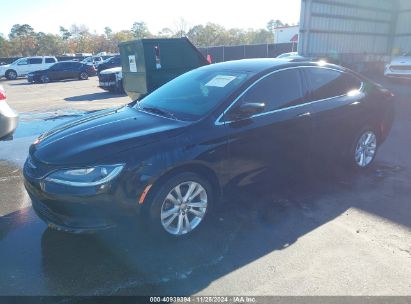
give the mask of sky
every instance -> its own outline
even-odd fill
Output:
[[[155,34],[162,29],[166,27],[174,29],[181,18],[187,22],[188,27],[209,22],[217,23],[227,28],[265,28],[268,21],[272,19],[278,19],[288,23],[299,23],[300,5],[301,0],[256,0],[246,1],[214,0],[177,0],[173,1],[167,0],[118,0],[114,1],[94,0],[0,0],[0,31],[5,37],[9,34],[11,27],[15,24],[30,24],[36,32],[59,33],[59,25],[69,29],[72,24],[85,25],[89,28],[91,32],[103,33],[106,26],[111,27],[113,31],[127,30],[131,28],[133,23],[139,21],[145,22],[151,32]]]

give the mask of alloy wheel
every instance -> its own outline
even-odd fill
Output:
[[[8,74],[8,78],[9,80],[13,80],[17,79],[17,73],[14,71],[9,71]]]
[[[48,83],[50,81],[48,76],[47,75],[43,75],[41,78],[42,83]]]
[[[375,156],[377,148],[377,137],[375,133],[371,131],[365,131],[360,137],[357,143],[355,151],[355,161],[358,166],[363,168],[368,166],[373,160]]]
[[[200,224],[204,218],[207,210],[208,200],[207,193],[204,187],[200,183],[192,181],[188,181],[179,184],[172,189],[167,195],[163,202],[161,209],[161,222],[163,227],[169,234],[176,235],[183,235],[188,233],[195,229]]]

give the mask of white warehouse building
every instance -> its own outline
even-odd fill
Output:
[[[298,51],[301,55],[319,57],[324,56],[332,58],[341,63],[356,64],[360,62],[387,62],[393,56],[411,51],[411,0],[302,0],[301,5],[300,28]]]

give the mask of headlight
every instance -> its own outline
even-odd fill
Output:
[[[52,173],[46,177],[45,181],[60,184],[71,186],[80,187],[85,187],[96,186],[104,184],[112,180],[119,175],[125,165],[106,165],[104,166],[99,166],[87,168],[83,168],[60,170]]]

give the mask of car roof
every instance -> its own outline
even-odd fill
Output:
[[[55,56],[28,56],[30,57],[25,57],[28,58],[55,58]]]
[[[63,61],[55,62],[57,63],[78,63],[82,64],[82,63],[77,61],[71,60],[67,60]]]
[[[293,58],[262,58],[260,59],[246,59],[217,63],[206,66],[207,69],[214,70],[227,70],[239,72],[250,72],[256,74],[261,73],[267,71],[285,68],[289,67],[308,66],[312,66],[331,67],[340,70],[344,70],[342,67],[335,65],[327,63],[310,61],[309,59],[303,60],[294,61]]]

